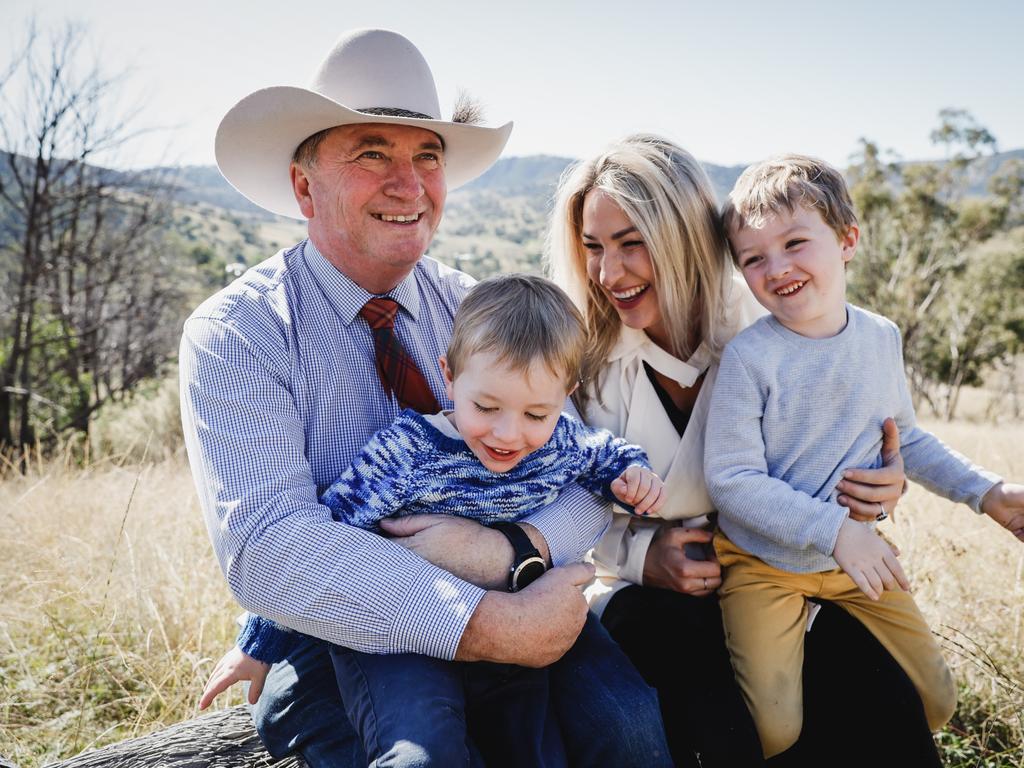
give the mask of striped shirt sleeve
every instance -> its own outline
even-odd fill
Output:
[[[286,382],[288,361],[269,340],[271,332],[247,333],[216,318],[194,316],[186,324],[180,356],[182,414],[189,454],[213,546],[232,592],[243,607],[280,624],[338,644],[371,653],[414,652],[451,660],[463,631],[484,591],[426,562],[404,548],[374,534],[333,521],[329,509],[319,503],[306,451],[304,426]]]

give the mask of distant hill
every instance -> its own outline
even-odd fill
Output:
[[[563,172],[575,160],[571,158],[545,155],[502,158],[479,178],[451,194],[463,202],[476,193],[486,192],[513,197],[534,197],[549,201]],[[187,166],[177,169],[153,169],[164,173],[169,172],[179,186],[174,198],[185,205],[211,205],[223,209],[242,212],[269,220],[276,218],[249,201],[224,180],[215,166]],[[1004,162],[1013,158],[1024,160],[1024,148],[991,155],[976,164],[974,177],[967,193],[973,195],[985,195],[988,180]],[[745,165],[724,166],[705,163],[704,167],[711,181],[718,201],[723,202]]]
[[[553,194],[562,173],[574,160],[566,157],[535,155],[503,158],[478,179],[449,194],[444,217],[430,250],[431,255],[481,277],[500,271],[538,271]],[[187,166],[179,168],[154,168],[129,174],[100,168],[95,171],[115,178],[122,175],[137,192],[146,193],[146,183],[155,179],[172,184],[171,195],[174,202],[172,234],[178,244],[215,277],[227,262],[256,263],[305,235],[305,223],[268,213],[246,199],[225,181],[215,166]],[[969,193],[983,195],[988,179],[1008,158],[1024,159],[1024,148],[995,155],[979,163]],[[744,167],[704,164],[719,201],[723,201]],[[8,172],[6,156],[0,152],[0,182]]]
[[[575,160],[571,158],[545,155],[500,158],[485,174],[453,193],[463,197],[468,193],[487,191],[516,197],[533,196],[548,198],[554,193],[561,174]],[[186,166],[175,169],[153,169],[154,172],[167,173],[180,186],[174,198],[185,205],[207,205],[273,218],[239,193],[225,181],[215,166]],[[723,200],[742,170],[744,166],[720,166],[704,164],[719,200]]]
[[[548,193],[553,192],[562,173],[574,160],[570,158],[545,155],[532,155],[534,156],[502,158],[483,175],[466,186],[466,191],[490,190],[513,194]]]
[[[196,206],[204,204],[228,210],[233,210],[257,215],[268,219],[275,217],[250,201],[242,195],[224,179],[217,167],[212,166],[184,166],[179,168],[161,169],[152,169],[156,172],[165,173],[178,186],[173,196],[179,203]]]

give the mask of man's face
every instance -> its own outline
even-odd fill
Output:
[[[305,168],[293,167],[294,186],[300,207],[309,220],[309,233],[316,246],[338,269],[370,292],[385,292],[406,276],[427,248],[441,219],[446,192],[442,143],[437,134],[417,127],[383,124],[361,124],[333,128],[320,145],[315,163]]]

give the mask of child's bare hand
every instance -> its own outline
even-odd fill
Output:
[[[631,465],[617,478],[611,484],[612,493],[621,501],[633,507],[635,514],[643,516],[657,515],[664,501],[664,486],[662,480],[652,471],[639,465]]]
[[[910,584],[891,546],[864,524],[848,518],[843,522],[838,535],[833,556],[839,565],[871,600],[879,600],[884,590],[910,589]]]
[[[986,493],[981,502],[981,510],[1024,543],[1024,485],[1012,483],[1001,483],[997,484]]]
[[[235,646],[219,660],[206,684],[199,703],[199,710],[207,708],[218,695],[239,681],[248,680],[250,684],[248,699],[249,704],[256,704],[262,691],[270,666],[247,655],[239,647]]]

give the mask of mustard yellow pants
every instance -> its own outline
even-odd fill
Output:
[[[861,622],[877,638],[907,674],[923,701],[927,721],[934,731],[940,728],[951,718],[956,706],[956,686],[938,645],[909,593],[901,591],[885,591],[879,601],[870,600],[842,570],[802,574],[788,573],[767,564],[733,544],[721,531],[715,533],[714,546],[724,574],[719,594],[726,639],[737,681],[750,709],[767,758],[782,752],[797,742],[803,723],[802,681],[803,647],[808,615],[807,598],[819,598],[837,603]],[[835,664],[843,664],[843,658],[835,658]]]

